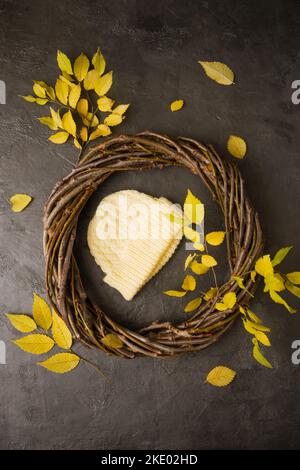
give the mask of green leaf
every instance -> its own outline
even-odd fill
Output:
[[[272,263],[273,267],[274,267],[280,264],[285,258],[289,252],[293,247],[294,246],[289,246],[279,249],[272,260]]]

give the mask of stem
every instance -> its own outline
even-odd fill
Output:
[[[103,378],[109,382],[111,382],[111,381],[101,370],[98,366],[88,359],[80,355],[76,352],[74,352],[79,358],[92,367],[100,374],[101,374]]]

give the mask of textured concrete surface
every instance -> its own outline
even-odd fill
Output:
[[[42,221],[43,205],[54,183],[69,172],[75,160],[75,150],[70,146],[57,147],[46,141],[48,133],[35,119],[45,113],[42,108],[23,102],[17,95],[30,93],[31,79],[55,80],[57,72],[55,57],[57,47],[75,58],[83,49],[90,55],[99,44],[116,76],[112,94],[121,102],[130,102],[132,106],[124,125],[115,131],[131,133],[151,129],[176,135],[187,135],[213,143],[224,154],[228,134],[243,135],[249,145],[248,156],[239,166],[246,179],[249,194],[260,212],[269,250],[273,253],[278,247],[293,243],[296,247],[284,264],[285,271],[300,268],[299,236],[300,226],[299,212],[300,180],[299,145],[300,107],[291,103],[291,82],[300,78],[299,49],[300,5],[295,1],[143,1],[74,1],[0,0],[0,78],[7,84],[7,105],[0,105],[0,339],[7,344],[7,365],[0,365],[0,447],[14,449],[93,449],[168,448],[172,449],[239,448],[296,448],[300,446],[299,367],[291,364],[291,342],[300,338],[300,315],[291,316],[260,293],[253,304],[253,310],[262,315],[272,329],[272,349],[266,353],[274,365],[274,370],[264,369],[252,360],[250,342],[239,322],[214,346],[201,353],[168,360],[137,359],[133,361],[117,360],[96,352],[81,350],[110,376],[112,383],[107,383],[85,364],[66,376],[53,375],[35,365],[35,358],[17,349],[10,341],[16,334],[3,315],[7,311],[30,312],[33,290],[43,294]],[[184,250],[180,250],[158,276],[129,305],[101,282],[101,275],[88,254],[85,239],[85,228],[94,207],[103,195],[117,189],[136,188],[154,195],[163,195],[177,202],[181,202],[188,186],[207,203],[207,228],[220,228],[223,217],[194,177],[181,169],[117,176],[106,183],[91,201],[83,214],[76,250],[92,295],[117,318],[134,325],[146,323],[156,318],[181,318],[180,301],[163,297],[161,291],[178,285],[183,276],[179,261],[184,260]],[[207,78],[196,61],[200,60],[224,60],[236,73],[236,85],[229,87],[219,86]],[[206,373],[216,364],[225,364],[237,370],[238,378],[228,389],[217,389],[203,383]],[[15,192],[27,192],[35,198],[31,206],[21,214],[11,214],[7,200]],[[179,97],[187,102],[183,111],[171,114],[168,104]],[[290,302],[299,307],[299,301],[289,298]],[[224,267],[220,272],[221,277],[227,275]]]

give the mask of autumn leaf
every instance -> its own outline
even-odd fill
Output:
[[[57,52],[57,60],[58,66],[62,72],[66,72],[68,74],[72,75],[73,73],[72,66],[70,60],[67,56],[67,55],[62,52],[59,49]]]
[[[69,95],[69,105],[74,109],[76,108],[78,101],[81,95],[81,87],[79,83],[71,88]]]
[[[278,272],[274,274],[271,274],[265,277],[264,280],[265,285],[264,290],[264,292],[267,292],[271,290],[278,292],[285,290],[284,280],[283,279]]]
[[[62,104],[67,105],[68,103],[69,85],[64,82],[60,79],[57,79],[55,86],[55,92],[58,99]]]
[[[257,274],[255,270],[252,270],[250,274],[251,281],[254,282],[255,282],[256,276]]]
[[[272,260],[272,263],[273,267],[274,267],[280,264],[285,258],[289,252],[293,247],[294,246],[289,246],[279,249]]]
[[[262,354],[258,344],[258,340],[255,338],[253,338],[252,341],[254,346],[253,347],[253,356],[257,362],[258,362],[265,367],[269,368],[273,368],[273,367],[267,359]]]
[[[300,288],[294,285],[288,281],[286,283],[286,287],[289,291],[291,293],[297,297],[300,298]]]
[[[121,104],[117,106],[113,109],[113,113],[116,114],[120,115],[122,116],[127,110],[130,105],[131,104]]]
[[[233,278],[241,289],[246,290],[246,288],[244,284],[243,278],[241,278],[237,276],[233,276]]]
[[[106,124],[108,126],[116,126],[120,124],[122,122],[123,118],[123,117],[118,114],[115,114],[113,113],[109,115],[104,119],[104,124]]]
[[[196,287],[196,282],[195,278],[191,275],[186,275],[184,279],[181,288],[187,291],[194,291]]]
[[[82,98],[78,101],[77,106],[77,110],[80,116],[87,116],[88,114],[88,100],[84,98]]]
[[[111,131],[110,129],[107,125],[103,124],[101,124],[97,126],[97,129],[90,134],[89,140],[91,140],[91,141],[99,137],[111,135]]]
[[[106,346],[111,347],[109,348],[119,349],[123,347],[123,343],[119,337],[116,334],[112,333],[105,336],[101,339],[101,342]]]
[[[86,128],[85,126],[81,128],[80,133],[80,137],[83,142],[86,142],[88,139],[88,133],[87,126]]]
[[[232,382],[236,375],[235,371],[225,366],[217,366],[210,371],[207,376],[206,381],[212,385],[219,387],[221,387],[226,386]]]
[[[99,96],[103,96],[107,94],[107,93],[110,89],[112,85],[113,79],[113,72],[111,71],[107,73],[100,78],[99,78],[95,87],[95,91],[98,95]]]
[[[191,264],[191,266],[190,266],[193,272],[198,275],[202,275],[206,273],[209,269],[209,267],[205,265],[194,260]]]
[[[218,291],[217,287],[213,287],[211,288],[206,292],[204,296],[204,300],[208,301],[212,299],[216,296]]]
[[[228,138],[227,145],[227,149],[230,154],[236,158],[241,159],[243,159],[246,153],[247,149],[247,145],[244,139],[238,136],[232,135]]]
[[[225,294],[222,300],[222,302],[216,303],[216,309],[220,311],[231,310],[234,306],[236,303],[236,295],[234,292],[230,292],[226,294]]]
[[[71,112],[69,109],[62,117],[62,127],[70,134],[75,137],[76,135],[76,125]]]
[[[81,115],[83,123],[87,126],[94,127],[98,126],[99,122],[98,117],[92,113],[88,113],[85,117]]]
[[[190,265],[194,258],[195,258],[196,254],[189,254],[186,259],[185,261],[184,270],[186,271],[187,269]]]
[[[52,317],[50,308],[45,300],[35,293],[34,292],[33,313],[33,317],[35,321],[38,326],[45,330],[49,329],[52,323]]]
[[[194,248],[199,251],[203,252],[205,250],[204,245],[198,242],[195,242],[193,245]]]
[[[10,197],[9,202],[10,200],[11,205],[11,209],[12,211],[17,213],[22,211],[29,205],[32,200],[32,197],[26,194],[21,194],[23,193],[19,194],[16,194]]]
[[[57,128],[61,128],[62,126],[62,122],[61,120],[59,111],[55,111],[51,106],[50,108],[51,116],[53,121],[57,127]]]
[[[46,98],[36,98],[35,102],[40,105],[44,105],[48,103],[50,101]]]
[[[184,235],[186,238],[194,243],[195,243],[199,244],[200,240],[200,233],[197,231],[186,225],[184,225],[183,230]]]
[[[202,264],[208,267],[213,267],[217,265],[217,261],[216,260],[213,256],[204,254],[204,255],[201,256],[201,260]]]
[[[188,189],[188,191],[184,204],[184,217],[188,222],[188,224],[192,224],[191,223],[195,224],[200,225],[204,218],[204,206],[198,198],[194,196],[192,192]]]
[[[82,147],[77,138],[74,138],[73,141],[75,147],[80,150],[82,149]]]
[[[43,81],[35,81],[33,82],[39,85],[44,89],[46,94],[51,100],[55,100],[55,92],[52,86],[51,86],[47,84]]]
[[[207,76],[216,82],[222,85],[232,85],[234,80],[234,75],[231,69],[225,64],[221,62],[216,62],[198,61],[198,62],[203,68]]]
[[[19,331],[24,333],[28,333],[33,331],[38,327],[33,319],[33,318],[27,315],[21,314],[15,314],[7,313],[6,315],[13,327]]]
[[[100,50],[100,48],[98,48],[92,59],[92,63],[95,69],[100,76],[104,73],[106,64],[105,61],[105,60]]]
[[[202,299],[201,297],[198,297],[192,300],[185,306],[184,311],[186,313],[187,313],[191,312],[195,310],[201,305]]]
[[[33,96],[29,95],[23,96],[25,95],[18,95],[26,101],[29,102],[34,103],[32,102],[36,102],[36,98]]]
[[[286,276],[289,281],[294,284],[300,284],[300,272],[291,272],[292,273],[288,273]]]
[[[289,306],[287,302],[276,292],[272,290],[270,290],[269,293],[271,298],[275,303],[282,304],[289,312],[290,313],[296,313],[296,310]]]
[[[225,232],[223,231],[217,231],[215,232],[207,233],[205,238],[207,243],[213,246],[217,246],[221,244],[224,240],[225,236]]]
[[[262,276],[265,277],[274,273],[273,266],[270,257],[270,255],[264,255],[257,260],[255,266],[255,271]]]
[[[38,98],[45,98],[46,96],[46,90],[39,84],[35,82],[33,86],[33,90],[35,94]]]
[[[61,373],[66,373],[76,368],[80,361],[80,357],[75,354],[66,352],[68,353],[59,353],[52,356],[46,360],[42,362],[38,362],[37,364],[53,372],[63,374]]]
[[[56,130],[57,129],[57,125],[54,121],[52,117],[46,116],[44,117],[37,118],[40,123],[47,126],[48,128],[52,130]]]
[[[20,348],[25,351],[34,354],[42,354],[46,353],[50,351],[54,345],[54,342],[52,338],[46,335],[42,334],[32,334],[23,337],[19,339],[11,341],[15,344]]]
[[[175,112],[181,109],[182,109],[183,105],[184,105],[184,101],[180,99],[175,101],[174,101],[170,104],[170,108],[172,112]]]
[[[53,338],[57,345],[64,349],[70,349],[72,346],[72,336],[70,331],[63,319],[54,311],[53,311],[52,315],[53,319],[52,328],[52,332]]]
[[[270,341],[266,334],[263,332],[256,330],[255,332],[255,336],[257,340],[263,344],[265,346],[270,347],[271,345]]]
[[[90,70],[84,79],[84,89],[89,91],[90,90],[94,90],[98,80],[99,76],[98,72],[95,70]]]
[[[262,320],[252,311],[248,308],[247,309],[247,313],[251,320],[256,323],[261,324],[262,322]]]
[[[114,106],[114,100],[111,99],[106,96],[101,96],[97,101],[98,109],[102,112],[110,112],[112,109],[113,104]],[[114,113],[117,114],[119,113]]]
[[[83,81],[85,78],[87,74],[89,67],[90,63],[88,57],[83,53],[81,53],[76,59],[74,63],[74,74],[79,82]]]
[[[48,140],[52,142],[53,143],[57,144],[61,144],[65,143],[68,140],[69,134],[70,133],[63,131],[56,133],[49,137]]]
[[[169,291],[164,291],[164,294],[172,297],[182,297],[186,295],[187,291],[181,291],[171,290],[167,290]]]

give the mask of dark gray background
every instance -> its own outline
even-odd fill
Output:
[[[71,170],[77,152],[70,145],[55,146],[47,141],[48,132],[35,119],[45,114],[46,109],[23,102],[17,95],[31,93],[31,79],[55,80],[57,72],[55,56],[57,47],[74,58],[83,50],[91,55],[99,44],[116,79],[110,96],[132,104],[125,123],[114,131],[133,133],[147,129],[178,135],[187,135],[215,144],[221,153],[226,153],[226,141],[229,134],[243,135],[249,146],[247,157],[238,164],[247,182],[248,192],[260,213],[267,240],[267,249],[273,253],[278,247],[293,243],[296,247],[283,266],[286,271],[299,269],[299,188],[300,174],[299,151],[300,138],[298,130],[300,108],[291,103],[291,82],[300,78],[300,4],[296,1],[128,1],[28,1],[0,0],[0,78],[7,84],[7,105],[0,105],[0,221],[1,240],[0,253],[0,338],[7,344],[7,365],[0,365],[0,448],[94,449],[167,448],[171,449],[240,448],[298,448],[300,443],[299,367],[291,365],[291,342],[300,337],[300,320],[298,314],[292,316],[259,293],[252,306],[272,329],[272,349],[266,352],[274,366],[273,370],[264,369],[252,360],[250,339],[239,322],[214,346],[200,353],[167,360],[137,359],[130,361],[107,357],[101,353],[80,349],[104,370],[113,382],[107,384],[94,371],[83,365],[69,375],[57,376],[35,365],[35,358],[17,349],[10,341],[16,334],[3,315],[7,311],[30,312],[33,290],[43,294],[42,222],[43,206],[54,184]],[[112,315],[133,325],[145,323],[157,318],[181,318],[180,300],[165,298],[160,291],[167,288],[176,288],[182,278],[182,262],[185,254],[182,247],[158,276],[129,304],[114,291],[101,283],[101,275],[87,252],[84,229],[95,205],[103,195],[118,189],[134,187],[154,195],[163,195],[181,203],[188,186],[207,203],[207,224],[209,229],[222,227],[222,216],[193,176],[182,170],[115,176],[97,193],[84,212],[76,250],[92,293],[103,307],[110,305]],[[237,84],[229,87],[220,86],[207,78],[196,60],[221,60],[233,68]],[[218,364],[226,364],[239,372],[236,381],[228,388],[218,389],[203,383],[209,369]],[[11,214],[7,200],[15,192],[26,192],[34,197],[33,203],[21,214]],[[177,113],[170,113],[169,103],[178,98],[185,99],[185,108]],[[300,304],[294,299],[288,299],[294,305]],[[227,271],[220,269],[221,278]]]

